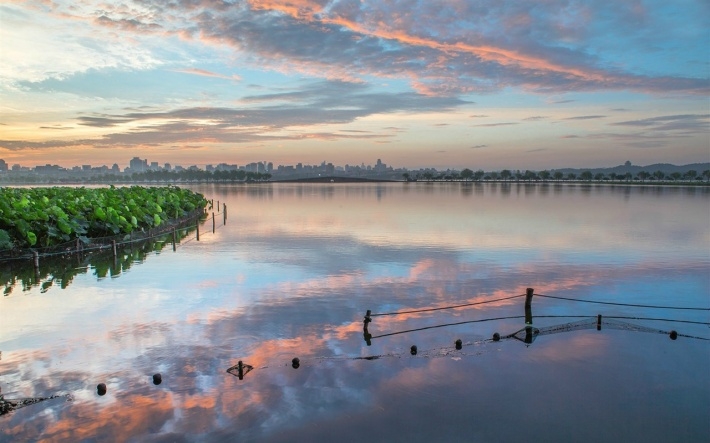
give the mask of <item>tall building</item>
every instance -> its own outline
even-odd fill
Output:
[[[0,172],[3,172],[8,171],[8,166],[6,162],[2,159],[0,159]]]
[[[129,165],[131,171],[134,172],[145,172],[148,168],[148,166],[147,159],[141,159],[138,157],[134,157],[134,158],[130,160]]]

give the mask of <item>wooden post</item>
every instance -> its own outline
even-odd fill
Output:
[[[200,239],[199,223],[199,219],[196,224],[196,240],[199,241]]]
[[[117,256],[117,250],[116,241],[114,240],[112,240],[112,245],[113,257],[116,258]]]
[[[226,224],[227,217],[226,212],[223,211],[223,225],[227,225]]]
[[[212,219],[213,231],[213,235],[215,232],[215,214],[216,213],[212,212]]]
[[[172,242],[173,250],[175,253],[176,249],[176,232],[175,228],[173,228],[172,237]]]
[[[40,279],[39,260],[39,254],[35,251],[33,251],[33,263],[34,265],[35,277],[38,284]]]
[[[238,361],[238,376],[239,380],[243,380],[243,363],[240,359],[240,361]]]
[[[601,329],[602,320],[602,316],[600,313],[597,317],[597,330],[600,331]]]
[[[532,325],[532,314],[531,305],[534,292],[534,288],[527,288],[526,292],[525,307],[525,321],[526,325]]]
[[[81,251],[80,250],[81,246],[80,239],[78,238],[76,238],[76,252],[78,255]]]
[[[525,313],[525,321],[526,325],[525,330],[525,338],[524,342],[527,344],[531,344],[534,338],[533,331],[532,311],[531,307],[532,299],[534,292],[534,288],[526,288]]]

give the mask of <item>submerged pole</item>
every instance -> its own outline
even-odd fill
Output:
[[[116,258],[117,256],[117,250],[116,241],[114,240],[112,240],[112,247],[113,257]]]
[[[196,240],[199,241],[200,239],[199,223],[199,219],[196,224]]]
[[[216,213],[212,212],[212,216],[213,234],[215,233],[215,214]]]
[[[172,237],[172,242],[173,250],[175,253],[176,249],[176,232],[175,228],[173,228]]]

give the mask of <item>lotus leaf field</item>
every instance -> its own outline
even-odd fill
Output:
[[[202,194],[174,186],[166,187],[111,187],[106,188],[62,187],[38,188],[0,188],[0,251],[36,247],[49,247],[77,239],[87,242],[91,238],[119,235],[156,228],[170,219],[182,218],[195,210],[207,206],[207,201]]]

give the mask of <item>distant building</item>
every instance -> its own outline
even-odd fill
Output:
[[[130,171],[133,172],[145,172],[148,168],[147,159],[141,159],[138,157],[134,157],[134,158],[130,160],[129,165]]]
[[[5,172],[9,169],[7,164],[4,160],[0,159],[0,172]]]

